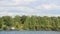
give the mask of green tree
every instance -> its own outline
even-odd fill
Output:
[[[7,29],[7,31],[9,27],[10,29],[11,23],[12,25],[11,20],[12,18],[9,16],[3,16],[2,19],[2,29],[5,29],[3,30]]]
[[[14,22],[12,26],[13,26],[17,29],[15,30],[20,30],[21,21],[21,17],[17,15],[14,17]]]

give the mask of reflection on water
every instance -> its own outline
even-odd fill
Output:
[[[54,31],[0,31],[0,34],[60,34],[60,32]]]

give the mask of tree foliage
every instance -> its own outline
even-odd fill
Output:
[[[23,15],[23,16],[16,15],[16,16],[12,18],[11,16],[4,16],[0,17],[0,30],[10,30],[10,29],[12,26],[15,27],[15,30],[51,30],[60,31],[60,17],[58,16],[59,17],[54,17],[42,16],[44,17],[38,16],[27,16]]]

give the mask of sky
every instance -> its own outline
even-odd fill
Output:
[[[11,16],[12,16],[21,15],[19,16],[26,15],[31,16],[31,15],[44,16],[60,16],[60,0],[0,0],[0,16],[8,16],[6,15]]]

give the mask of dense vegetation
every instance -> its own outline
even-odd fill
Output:
[[[15,29],[16,30],[35,30],[33,31],[38,30],[49,30],[50,31],[51,30],[56,31],[60,31],[60,17],[53,17],[43,16],[45,17],[37,16],[24,16],[26,15],[20,16],[16,15],[16,16],[12,18],[11,16],[4,16],[0,17],[0,30],[11,30],[12,25]]]

